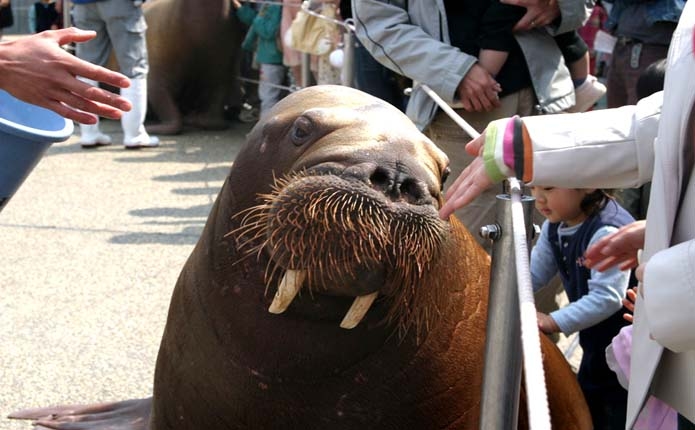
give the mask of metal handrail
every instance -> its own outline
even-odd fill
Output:
[[[486,349],[486,364],[484,370],[481,409],[480,429],[498,428],[515,429],[517,424],[519,380],[516,375],[520,368],[513,353],[520,332],[529,422],[530,428],[534,430],[550,429],[550,418],[540,344],[540,340],[530,275],[526,219],[522,202],[522,184],[517,178],[511,177],[506,179],[510,183],[511,205],[510,211],[515,259],[517,290],[507,289],[494,283],[503,284],[507,279],[498,279],[498,273],[491,273],[491,293],[488,309],[496,314],[519,315],[514,324],[509,324],[509,318],[488,318]],[[438,95],[425,84],[419,86],[432,98],[443,111],[473,139],[481,135],[460,116]],[[509,307],[510,297],[516,293],[518,299],[518,307]],[[495,268],[495,248],[493,247],[493,268]],[[504,237],[504,230],[497,226],[500,234]],[[491,339],[493,333],[502,339]]]

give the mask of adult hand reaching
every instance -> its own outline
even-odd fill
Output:
[[[445,196],[446,201],[439,212],[440,218],[447,219],[455,211],[471,202],[485,190],[490,187],[493,183],[485,169],[482,157],[482,149],[485,142],[485,132],[465,145],[465,150],[472,155],[478,155],[462,172],[452,185],[447,191]]]
[[[585,266],[589,268],[595,268],[601,272],[618,264],[619,270],[625,270],[637,267],[638,263],[638,251],[643,248],[644,244],[646,222],[643,219],[624,226],[614,233],[604,237],[588,248],[585,254]],[[638,279],[641,279],[641,270],[638,274]]]
[[[501,0],[501,3],[523,7],[527,10],[523,17],[517,23],[513,29],[515,31],[522,31],[531,29],[537,27],[542,27],[548,25],[561,15],[557,0]]]
[[[85,124],[94,124],[97,120],[97,115],[119,120],[123,112],[131,109],[130,102],[114,93],[92,86],[77,79],[80,76],[124,89],[130,85],[129,79],[121,74],[79,59],[62,49],[61,45],[77,42],[84,42],[96,36],[95,31],[86,31],[75,28],[69,28],[58,30],[51,30],[18,39],[13,41],[0,44],[0,87],[19,99],[51,110],[66,118]]]
[[[468,111],[489,111],[500,106],[498,94],[501,90],[499,83],[480,65],[474,64],[469,70],[461,81],[458,87],[458,95],[464,109]]]

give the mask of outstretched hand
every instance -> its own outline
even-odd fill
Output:
[[[585,266],[591,269],[595,269],[602,271],[617,265],[621,271],[637,267],[638,263],[638,251],[643,248],[645,235],[645,220],[640,220],[624,226],[614,233],[606,236],[598,241],[588,248],[585,254]]]
[[[445,204],[440,208],[439,215],[441,219],[448,219],[451,214],[458,209],[468,204],[493,184],[485,169],[482,157],[482,151],[485,140],[485,131],[483,134],[466,144],[465,149],[470,155],[478,155],[463,171],[447,191],[445,196],[446,200]]]
[[[58,30],[51,30],[25,37],[0,45],[0,87],[19,99],[51,110],[64,117],[84,124],[94,124],[97,120],[97,115],[118,120],[124,112],[131,109],[130,102],[114,93],[90,85],[77,79],[79,76],[121,88],[129,87],[130,81],[126,76],[82,60],[62,49],[61,46],[74,42],[85,42],[96,36],[96,32],[80,30],[76,28],[69,28]]]

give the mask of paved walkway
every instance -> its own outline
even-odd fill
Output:
[[[190,132],[180,136],[163,137],[160,148],[126,151],[119,145],[84,151],[76,143],[76,136],[51,148],[0,215],[0,429],[29,429],[28,424],[5,419],[9,412],[21,408],[56,404],[119,400],[150,395],[156,356],[167,313],[170,295],[180,270],[197,240],[212,204],[250,126],[237,123],[225,132]],[[122,140],[118,122],[104,121],[104,130],[111,132],[116,143]]]

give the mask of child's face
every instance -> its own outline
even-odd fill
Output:
[[[580,207],[581,203],[585,196],[594,190],[582,189],[572,189],[552,187],[547,187],[533,186],[531,189],[532,195],[536,198],[535,204],[536,208],[551,222],[556,223],[561,221],[570,226],[578,224],[584,221],[587,217]]]

